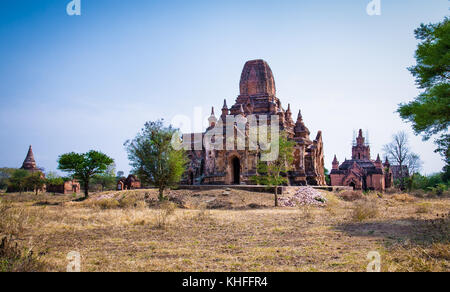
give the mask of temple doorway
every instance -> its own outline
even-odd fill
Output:
[[[238,157],[234,157],[232,160],[232,180],[233,184],[240,184],[240,161]]]
[[[354,191],[356,188],[356,184],[353,182],[351,182],[349,186],[353,188]]]
[[[193,172],[189,172],[189,185],[194,185],[194,176]]]

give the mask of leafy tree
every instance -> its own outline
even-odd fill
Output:
[[[34,190],[36,195],[38,195],[39,190],[43,188],[45,185],[46,181],[41,172],[36,172],[29,175],[25,178],[25,184],[26,188]]]
[[[423,24],[415,30],[416,39],[420,40],[415,56],[417,64],[408,69],[416,79],[416,83],[423,92],[411,102],[406,104],[400,104],[398,112],[403,119],[412,123],[413,129],[417,135],[422,134],[424,140],[428,140],[434,135],[439,135],[435,142],[438,146],[436,152],[441,154],[446,162],[446,166],[445,170],[447,179],[449,177],[450,151],[449,153],[450,137],[448,130],[450,119],[450,22],[447,16],[443,22],[434,24]]]
[[[92,178],[96,175],[104,173],[107,170],[108,166],[115,162],[114,160],[103,153],[92,150],[88,152],[83,154],[78,154],[73,152],[61,155],[58,160],[58,169],[72,174],[74,178],[78,179],[83,184],[85,195],[84,199],[87,199],[89,196],[89,183]]]
[[[142,182],[155,186],[159,189],[159,201],[165,200],[164,194],[164,190],[169,187],[173,186],[178,183],[186,170],[186,166],[188,161],[184,149],[179,150],[172,146],[172,141],[180,142],[178,131],[171,126],[165,127],[162,120],[154,122],[147,122],[141,132],[132,140],[124,143],[128,153],[130,164],[133,168],[134,173],[138,175]]]
[[[418,171],[420,169],[421,163],[419,156],[411,151],[409,145],[409,140],[408,136],[405,131],[401,131],[393,135],[393,140],[391,143],[384,145],[383,149],[386,155],[390,161],[396,163],[399,168],[399,177],[398,179],[400,189],[405,189],[405,179],[411,174]]]
[[[26,178],[30,175],[28,171],[21,169],[16,169],[12,174],[11,178],[9,180],[10,184],[9,186],[13,189],[14,189],[18,190],[20,194],[23,192],[26,186]]]
[[[0,190],[3,190],[7,188],[8,186],[9,180],[16,169],[12,168],[0,168]]]
[[[434,192],[439,195],[441,194],[441,191],[445,191],[447,190],[449,186],[448,181],[447,183],[442,179],[442,175],[440,174],[435,174],[427,176],[424,176],[420,174],[416,173],[410,179],[410,190],[416,190],[420,189],[429,192]]]
[[[269,149],[273,149],[278,145],[279,152],[277,158],[269,162],[261,161],[258,162],[257,169],[259,175],[252,177],[252,180],[258,184],[263,185],[270,187],[274,187],[275,189],[274,193],[275,197],[275,206],[278,206],[278,187],[288,182],[286,175],[292,168],[291,166],[294,160],[294,156],[293,155],[295,143],[289,140],[284,132],[281,132],[278,140],[271,141],[271,148]],[[265,154],[270,153],[271,150],[268,150],[261,153]]]
[[[111,164],[104,173],[98,174],[93,177],[92,182],[101,186],[101,190],[102,192],[106,189],[110,189],[114,186],[116,182],[115,169],[115,164]]]
[[[119,178],[119,179],[123,177],[124,177],[124,172],[122,171],[118,171],[117,174],[117,178]]]
[[[47,185],[51,185],[55,186],[60,185],[64,183],[65,179],[58,175],[57,173],[53,172],[48,172],[46,176],[46,181]]]
[[[327,185],[331,185],[331,180],[330,176],[329,171],[327,168],[324,168],[324,174],[326,182]]]

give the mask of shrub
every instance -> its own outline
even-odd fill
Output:
[[[36,272],[44,270],[45,264],[39,260],[43,254],[35,255],[31,249],[28,250],[19,246],[15,239],[23,233],[25,224],[29,218],[28,213],[22,208],[16,208],[10,203],[5,203],[0,200],[0,272]]]
[[[332,215],[336,215],[337,212],[335,211],[338,209],[339,205],[339,200],[334,194],[330,194],[327,196],[327,200],[326,211]]]
[[[424,191],[420,189],[419,190],[415,190],[410,192],[411,195],[416,197],[419,198],[424,198],[426,194],[425,191]]]
[[[315,218],[315,214],[313,212],[313,207],[310,205],[301,205],[299,206],[300,214],[302,219],[305,220],[309,219],[312,220]]]
[[[406,194],[395,194],[393,197],[393,199],[397,201],[406,203],[407,202],[412,202],[416,199],[410,195],[405,193]]]
[[[416,209],[416,213],[421,214],[429,213],[431,208],[431,204],[429,203],[421,203],[417,205]]]
[[[394,194],[398,192],[398,189],[394,188],[389,188],[385,190],[385,193],[388,194]]]
[[[121,199],[120,198],[118,202],[120,208],[135,208],[138,206],[138,202],[141,201],[143,201],[135,194],[137,193],[131,193],[131,192],[124,195],[123,195]]]
[[[176,205],[171,202],[165,201],[159,204],[159,208],[156,213],[156,227],[159,228],[165,228],[167,225],[170,218],[174,213],[176,209]]]
[[[0,201],[0,235],[4,235],[17,236],[23,232],[24,228],[25,222],[28,217],[24,209],[22,208],[14,208],[12,204]]]
[[[442,196],[448,189],[447,185],[445,184],[439,183],[441,184],[437,184],[435,187],[431,187],[430,189],[433,194],[437,196]]]
[[[35,255],[32,249],[21,249],[16,242],[14,242],[11,236],[6,236],[1,239],[0,246],[0,272],[43,272],[46,266],[45,263],[40,260],[41,256],[45,254],[42,253]]]
[[[352,218],[354,221],[361,222],[367,219],[375,218],[378,214],[378,207],[376,201],[370,200],[360,200],[362,201],[355,202],[354,205],[352,212]]]
[[[354,191],[344,191],[340,193],[339,192],[338,196],[345,201],[354,201],[359,200],[364,198],[362,192]]]
[[[120,202],[113,198],[104,198],[106,199],[102,199],[91,202],[91,204],[95,207],[102,209],[100,210],[114,209],[119,208],[120,204],[118,203]]]

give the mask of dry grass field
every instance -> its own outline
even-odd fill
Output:
[[[171,200],[179,206],[174,209],[174,203],[157,204],[155,190],[124,191],[93,194],[89,200],[75,203],[73,196],[1,194],[0,221],[0,235],[10,234],[25,255],[34,250],[28,261],[38,264],[17,265],[12,268],[0,262],[0,269],[65,271],[68,263],[67,254],[73,250],[81,253],[81,271],[365,271],[368,264],[367,253],[377,250],[381,255],[381,271],[450,271],[449,213],[450,209],[450,198],[419,199],[405,194],[385,195],[370,194],[355,198],[324,192],[328,202],[327,207],[274,208],[272,194],[232,190],[228,194],[221,190],[198,191],[176,190],[170,192]]]

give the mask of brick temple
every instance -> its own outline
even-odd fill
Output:
[[[74,179],[65,181],[59,185],[45,185],[39,191],[43,192],[56,193],[66,194],[73,193],[80,193],[80,183]],[[33,150],[31,144],[30,146],[25,159],[23,163],[21,168],[31,173],[40,173],[41,177],[45,179],[45,175],[43,170],[38,167],[34,155]],[[17,192],[18,190],[12,187],[8,187],[7,192]],[[27,192],[31,190],[26,189]]]
[[[304,122],[301,112],[299,112],[296,121],[293,120],[290,104],[285,110],[276,94],[275,80],[270,67],[264,60],[253,60],[246,63],[241,74],[240,85],[240,93],[233,105],[229,108],[225,99],[219,118],[215,116],[214,107],[209,120],[209,127],[205,133],[195,133],[183,135],[183,141],[191,144],[188,151],[190,162],[184,181],[187,184],[231,185],[236,184],[252,184],[251,177],[257,175],[257,164],[261,155],[261,148],[251,150],[247,147],[243,150],[236,149],[232,150],[206,150],[203,139],[200,143],[194,139],[198,136],[203,137],[220,124],[224,134],[227,127],[235,127],[235,132],[239,131],[236,123],[227,124],[227,117],[232,116],[239,122],[247,123],[243,135],[248,138],[249,130],[247,118],[251,116],[259,119],[264,115],[270,117],[274,115],[278,116],[280,129],[287,133],[288,138],[295,142],[294,156],[295,160],[288,175],[290,185],[325,185],[324,166],[324,157],[322,133],[318,132],[314,140],[310,139],[310,132]],[[224,141],[230,138],[225,136]]]
[[[333,186],[349,186],[356,190],[370,190],[383,191],[393,185],[393,179],[392,170],[389,161],[387,160],[383,163],[378,155],[376,160],[371,160],[370,146],[366,142],[361,129],[359,130],[359,134],[355,141],[352,148],[352,160],[346,160],[340,165],[335,155],[332,165],[332,171],[330,172],[331,184]]]

